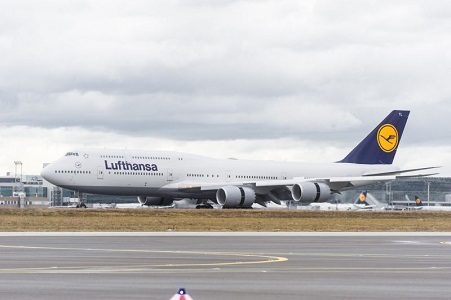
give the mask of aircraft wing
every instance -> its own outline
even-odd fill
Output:
[[[356,209],[359,210],[372,210],[376,208],[376,205],[365,205],[357,204],[353,204]]]
[[[356,183],[362,183],[394,180],[398,176],[393,175],[389,176],[368,176],[346,177],[316,178],[312,178],[296,177],[291,179],[281,180],[268,180],[250,181],[228,182],[217,182],[213,183],[198,181],[183,181],[171,183],[161,188],[164,189],[174,189],[182,191],[214,191],[227,186],[231,186],[248,187],[254,190],[258,194],[266,194],[275,189],[290,187],[297,184],[301,184],[307,182],[320,182],[328,185],[333,190],[338,190],[348,186],[351,187]]]
[[[328,184],[332,191],[337,191],[346,187],[352,187],[356,184],[360,185],[375,182],[396,180],[397,178],[416,177],[421,177],[435,175],[438,173],[407,175],[400,175],[404,173],[440,168],[441,167],[426,167],[424,168],[419,168],[376,173],[368,173],[361,176],[347,177],[323,177],[315,178],[295,177],[291,179],[277,180],[259,180],[219,182],[192,181],[186,180],[168,184],[162,187],[162,189],[173,189],[181,191],[212,191],[217,190],[225,186],[231,186],[250,187],[258,194],[265,194],[274,189],[290,187],[296,184],[301,184],[305,182],[318,182]]]
[[[163,186],[160,190],[172,195],[173,198],[182,197],[188,197],[204,199],[210,199],[222,205],[230,205],[227,207],[247,207],[255,203],[263,203],[271,201],[279,204],[281,200],[287,200],[292,199],[301,203],[322,202],[327,201],[333,193],[340,193],[340,191],[370,184],[377,182],[395,180],[398,176],[389,172],[385,175],[372,175],[345,177],[314,178],[296,177],[291,179],[279,180],[229,181],[231,182],[224,182],[186,181],[174,182]]]
[[[321,182],[329,185],[332,190],[338,190],[344,187],[349,186],[354,186],[355,183],[360,183],[386,181],[394,180],[398,176],[358,176],[356,177],[341,177],[319,178],[304,178],[296,177],[292,179],[282,180],[277,180],[257,181],[252,183],[258,188],[262,189],[265,188],[276,188],[284,186],[291,186],[305,182]]]

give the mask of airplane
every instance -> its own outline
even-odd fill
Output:
[[[415,196],[415,209],[418,210],[437,211],[451,211],[451,207],[449,206],[443,206],[439,204],[435,203],[434,204],[436,205],[430,206],[424,206],[423,202],[422,202],[420,198],[421,197]]]
[[[84,193],[131,196],[137,196],[140,205],[153,206],[170,206],[177,200],[186,198],[195,199],[200,207],[204,203],[215,203],[224,208],[251,208],[254,203],[262,205],[272,202],[280,204],[282,200],[293,200],[299,203],[325,202],[335,193],[381,181],[387,181],[402,177],[411,177],[408,173],[437,168],[429,167],[402,170],[392,164],[405,126],[410,112],[405,110],[394,110],[376,127],[342,160],[329,163],[313,163],[227,159],[219,159],[185,153],[169,151],[124,150],[102,149],[80,149],[69,151],[60,159],[46,166],[41,173],[43,178],[56,186]],[[428,176],[433,174],[418,174],[414,176]]]
[[[362,191],[357,200],[353,203],[332,203],[328,202],[320,203],[312,203],[307,206],[307,209],[315,210],[338,211],[365,210],[372,210],[376,208],[376,205],[372,205],[367,202],[367,191]]]
[[[441,211],[451,211],[450,202],[445,202],[431,201],[428,205],[424,205],[420,197],[416,195],[414,196],[415,200],[411,200],[407,193],[405,196],[405,200],[395,200],[391,201],[390,205],[385,209],[390,210],[418,210]]]

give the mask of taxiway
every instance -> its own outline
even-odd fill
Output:
[[[168,299],[180,287],[184,287],[194,299],[316,299],[324,298],[345,299],[433,299],[446,299],[451,293],[449,282],[451,275],[451,233],[224,233],[0,233],[0,299]]]

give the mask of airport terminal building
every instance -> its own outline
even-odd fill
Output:
[[[80,194],[74,191],[57,187],[46,181],[39,175],[33,175],[15,176],[8,172],[5,176],[0,176],[0,207],[38,207],[61,206],[69,206],[75,204],[81,201],[85,203],[104,203],[108,204],[115,203],[137,203],[137,197],[127,197],[89,194]]]
[[[44,181],[41,176],[11,176],[8,172],[5,176],[0,176],[0,206],[15,206],[19,207],[30,206],[49,206],[50,193],[49,192],[50,184],[45,185]]]

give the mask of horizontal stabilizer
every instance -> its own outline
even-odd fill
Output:
[[[400,170],[387,172],[375,173],[371,173],[363,174],[363,176],[379,176],[392,175],[396,175],[404,173],[408,173],[413,172],[427,170],[439,168],[441,168],[441,166],[435,166],[433,167],[426,167],[411,169]],[[421,177],[421,175],[413,175],[416,176]],[[427,174],[426,176],[428,176]]]

